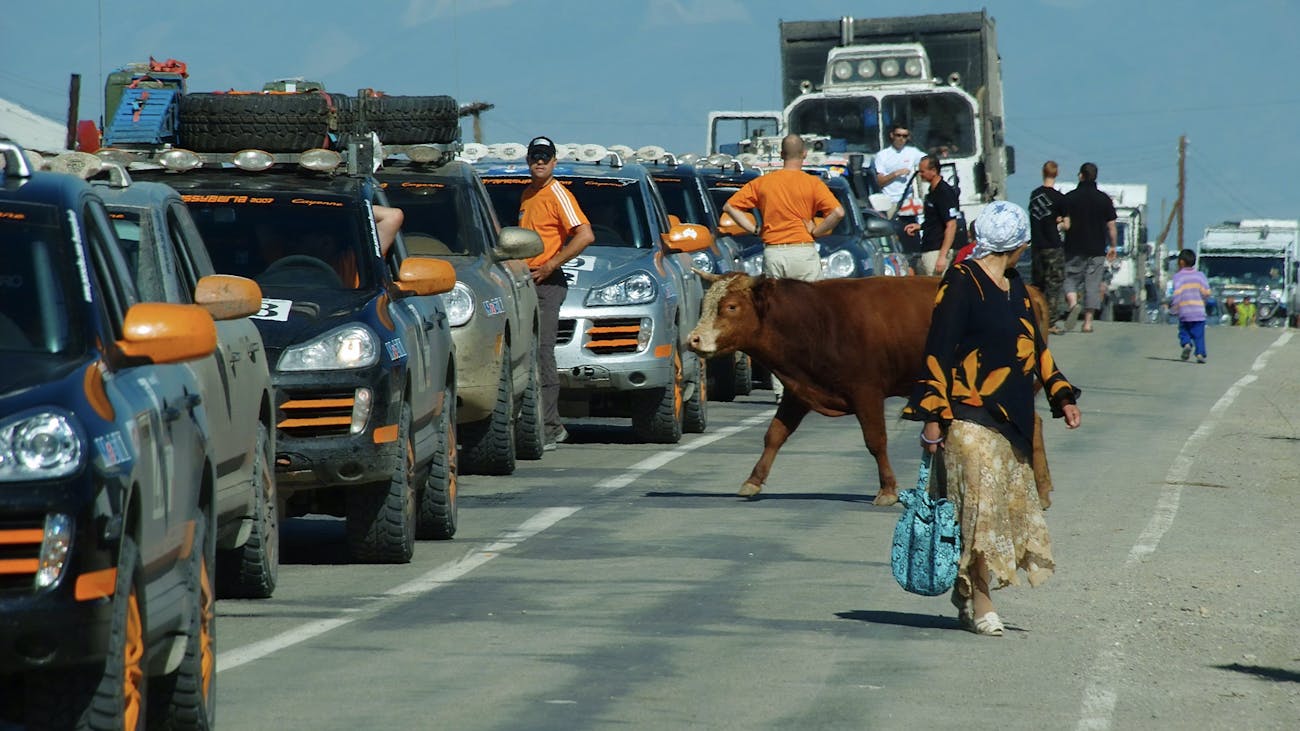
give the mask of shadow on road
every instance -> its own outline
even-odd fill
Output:
[[[1300,683],[1300,672],[1271,667],[1251,665],[1243,665],[1236,663],[1224,665],[1214,665],[1215,668],[1252,675],[1269,680]]]
[[[869,495],[842,493],[770,493],[764,492],[749,498],[738,497],[734,492],[719,493],[713,492],[678,492],[654,491],[644,493],[644,497],[661,498],[728,498],[741,502],[760,502],[770,500],[814,500],[833,501],[870,504],[875,496]]]
[[[325,518],[285,519],[281,524],[281,564],[322,565],[346,565],[352,563],[346,544],[345,521],[341,519]]]
[[[922,614],[872,610],[851,610],[853,611],[835,612],[836,616],[844,619],[863,622],[929,629],[960,629],[960,625],[955,617],[933,614]]]

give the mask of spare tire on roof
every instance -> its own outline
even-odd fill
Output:
[[[255,148],[270,152],[289,153],[330,146],[329,137],[339,121],[333,98],[322,92],[301,93],[194,93],[181,95],[179,137],[182,146],[197,152],[219,152]]]
[[[459,139],[459,106],[452,96],[401,96],[373,95],[354,99],[341,114],[341,124],[349,131],[374,131],[385,145],[402,145],[428,143],[450,143]],[[364,105],[364,119],[358,106]],[[358,130],[358,124],[368,129]]]

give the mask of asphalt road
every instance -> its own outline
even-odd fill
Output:
[[[331,519],[287,521],[280,586],[272,600],[218,602],[218,724],[237,729],[839,729],[1300,729],[1300,579],[1297,574],[1300,467],[1300,338],[1279,330],[1210,328],[1208,365],[1181,362],[1172,326],[1099,323],[1094,334],[1073,333],[1052,340],[1061,369],[1082,391],[1083,426],[1072,432],[1052,420],[1046,437],[1056,488],[1049,519],[1058,573],[1040,588],[1014,587],[993,595],[1009,632],[999,639],[961,632],[947,599],[906,595],[893,581],[887,564],[896,508],[874,508],[875,471],[854,419],[810,416],[778,458],[766,490],[753,502],[732,497],[759,454],[762,432],[774,408],[767,390],[729,404],[710,403],[710,429],[670,449],[633,443],[630,430],[614,422],[571,425],[574,442],[505,478],[463,478],[459,532],[454,541],[421,543],[409,566],[348,565],[341,522]],[[893,421],[889,454],[905,483],[920,458],[914,423]]]

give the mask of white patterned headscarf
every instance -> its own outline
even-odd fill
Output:
[[[1006,201],[994,201],[984,208],[975,222],[976,246],[971,255],[972,259],[979,259],[994,253],[1008,252],[1020,247],[1030,239],[1028,213],[1017,204]]]

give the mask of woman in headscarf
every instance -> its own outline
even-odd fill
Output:
[[[1063,417],[1071,430],[1079,425],[1078,392],[1057,369],[1033,313],[1026,288],[1014,266],[1029,239],[1029,217],[1021,206],[998,200],[985,208],[975,223],[977,244],[970,258],[951,267],[940,284],[926,344],[925,369],[902,416],[925,423],[920,436],[923,448],[931,454],[941,449],[947,476],[947,497],[955,503],[962,539],[962,553],[952,599],[963,627],[980,635],[1000,636],[1004,628],[990,597],[990,590],[1020,583],[1018,571],[1023,570],[1034,587],[1051,575],[1054,569],[1050,539],[1031,468],[1035,378],[1042,380],[1054,417]]]

